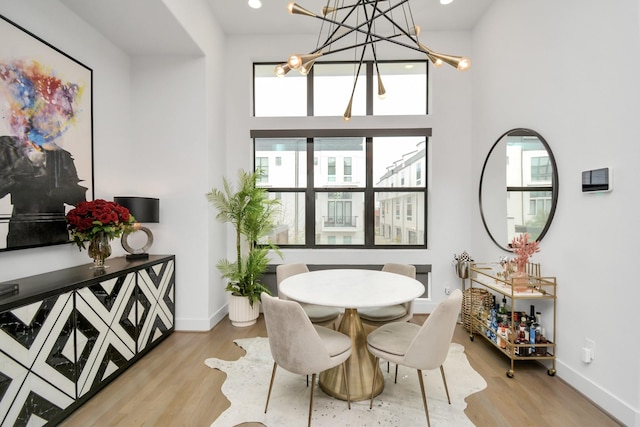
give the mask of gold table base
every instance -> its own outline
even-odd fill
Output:
[[[367,351],[367,335],[356,309],[345,309],[338,330],[352,338],[352,353],[345,363],[351,401],[360,401],[370,399],[374,374],[374,369],[378,370],[374,392],[374,396],[380,395],[384,387],[384,383],[380,367],[374,365],[374,357]],[[339,366],[320,373],[319,384],[322,390],[329,395],[342,400],[347,400],[346,388],[344,382],[342,367]]]

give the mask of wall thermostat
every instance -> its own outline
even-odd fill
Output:
[[[582,192],[607,192],[612,190],[612,174],[610,168],[601,168],[597,169],[582,171]]]

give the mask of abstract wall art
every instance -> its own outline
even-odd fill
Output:
[[[93,199],[92,118],[92,70],[76,60],[0,14],[0,118],[0,251],[67,243],[69,239],[64,213],[81,201]]]

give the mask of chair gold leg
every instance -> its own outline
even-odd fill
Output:
[[[310,392],[310,402],[309,406],[308,425],[310,427],[311,425],[312,410],[313,404],[313,395],[315,383],[316,374],[314,373],[312,376],[312,386]]]
[[[277,367],[277,363],[275,362],[274,362],[271,379],[270,382],[267,399],[264,412],[267,413],[268,403],[269,405],[270,395],[271,393],[274,380]]]
[[[373,400],[375,387],[377,372],[379,370],[374,368],[374,374],[372,383],[372,387],[370,401],[370,409],[372,409]],[[375,357],[374,362],[374,367],[377,367],[379,363],[379,357]]]
[[[398,366],[400,365],[396,364],[395,369],[395,374],[394,383],[398,384],[397,383],[398,371]]]
[[[418,373],[419,380],[421,391],[424,406],[427,420],[427,423],[428,427],[430,427],[430,422],[428,408],[425,391],[423,378],[422,371],[418,369],[417,371]]]
[[[347,397],[348,407],[349,411],[351,409],[350,400],[349,388],[347,376],[346,367],[346,363],[343,363],[342,365],[343,369],[343,373],[346,391]]]
[[[440,369],[441,373],[445,388],[446,394],[448,399],[448,403],[451,404],[447,383],[444,370],[442,365],[441,364]]]

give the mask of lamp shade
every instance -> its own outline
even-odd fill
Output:
[[[156,198],[119,196],[120,197],[114,197],[114,202],[119,204],[124,207],[126,207],[139,223],[159,223],[159,199]]]

